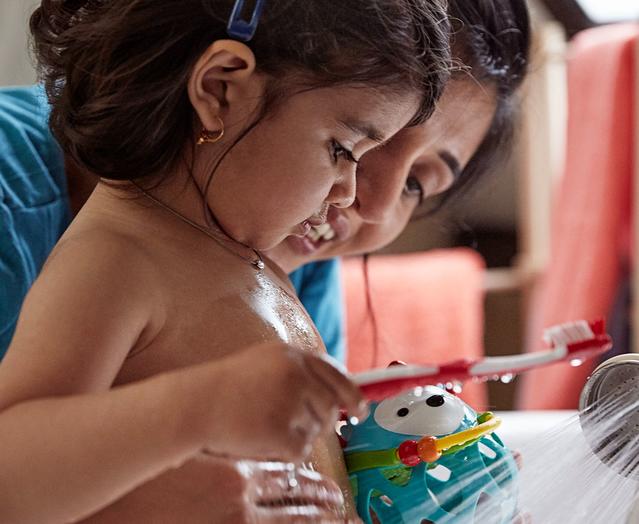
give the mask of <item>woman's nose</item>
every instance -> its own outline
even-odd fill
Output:
[[[405,173],[406,167],[403,162],[384,163],[372,162],[361,163],[357,178],[357,187],[355,203],[355,207],[363,221],[371,223],[384,223],[392,213],[398,201],[401,197],[406,177]]]

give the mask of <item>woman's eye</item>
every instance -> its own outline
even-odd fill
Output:
[[[415,177],[412,176],[407,179],[405,184],[404,191],[405,195],[410,196],[415,196],[419,198],[420,204],[423,200],[425,195],[423,186],[419,180]]]
[[[337,163],[341,157],[342,158],[352,163],[357,164],[358,160],[354,158],[353,153],[338,142],[332,139],[331,144],[331,154],[334,162]]]

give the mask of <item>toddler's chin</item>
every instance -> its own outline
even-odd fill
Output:
[[[246,239],[248,240],[242,243],[254,249],[270,256],[269,253],[277,253],[277,247],[283,242],[286,237],[284,236],[279,236],[275,237],[257,237]]]

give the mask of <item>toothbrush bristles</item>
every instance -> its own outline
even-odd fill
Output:
[[[544,340],[553,347],[562,346],[566,346],[573,343],[593,339],[595,335],[588,322],[581,320],[582,321],[571,322],[554,326],[544,331]]]

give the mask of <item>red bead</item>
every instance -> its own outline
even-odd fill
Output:
[[[398,456],[401,462],[405,465],[411,467],[417,466],[421,461],[418,451],[418,443],[413,440],[408,440],[401,443],[398,449]]]

